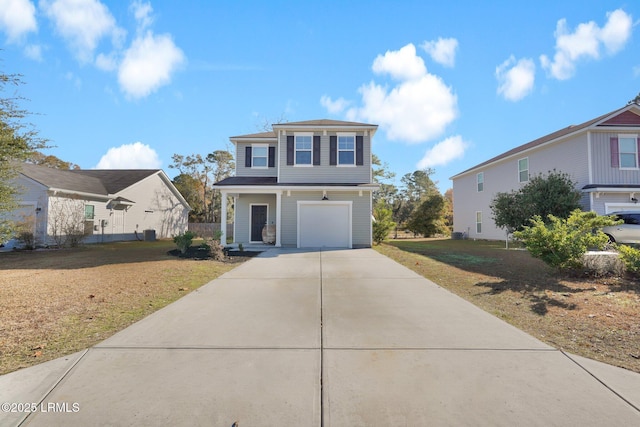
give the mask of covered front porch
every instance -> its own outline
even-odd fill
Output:
[[[281,247],[282,216],[281,211],[282,190],[252,189],[236,189],[231,190],[221,189],[222,200],[221,207],[221,218],[227,218],[228,206],[228,197],[233,197],[234,219],[233,245],[243,244],[245,248],[249,246],[260,246],[264,244],[262,234],[264,226],[271,226],[269,231],[274,233],[272,246]],[[226,227],[222,227],[221,242],[227,242]]]

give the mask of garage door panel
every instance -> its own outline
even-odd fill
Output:
[[[343,204],[312,203],[314,204],[299,204],[299,247],[351,247],[351,204]]]

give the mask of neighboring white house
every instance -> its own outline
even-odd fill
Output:
[[[55,244],[55,237],[63,234],[69,224],[77,226],[87,234],[83,241],[88,243],[143,239],[145,230],[154,230],[148,236],[154,235],[158,238],[167,238],[187,231],[189,205],[162,170],[61,170],[24,163],[16,180],[20,193],[18,197],[18,209],[11,214],[12,218],[27,224],[32,229],[38,246]]]
[[[505,239],[505,231],[496,227],[493,221],[490,205],[496,193],[517,190],[528,182],[529,177],[554,170],[566,173],[577,183],[577,187],[582,193],[581,204],[584,210],[592,210],[600,214],[623,210],[640,209],[637,202],[640,197],[640,105],[631,104],[576,126],[570,126],[515,148],[477,165],[452,177],[454,198],[454,232],[468,233],[469,238],[494,239]]]
[[[262,229],[269,224],[274,234],[274,244],[278,246],[301,247],[342,247],[347,248],[370,247],[372,243],[372,192],[379,187],[373,182],[371,164],[371,142],[378,125],[331,120],[312,120],[272,125],[274,131],[230,137],[236,148],[236,174],[213,185],[222,192],[222,218],[226,218],[227,196],[232,196],[234,201],[234,241],[245,244],[262,242]]]

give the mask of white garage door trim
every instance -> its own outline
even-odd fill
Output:
[[[605,203],[605,214],[609,214],[613,212],[622,211],[629,211],[633,210],[635,211],[640,210],[640,206],[636,204],[632,203]]]
[[[320,208],[330,206],[340,206],[347,207],[346,232],[348,238],[346,246],[342,244],[332,247],[345,247],[352,248],[352,201],[324,201],[320,202],[316,201],[297,201],[297,247],[319,247],[317,246],[311,246],[307,245],[303,246],[304,242],[302,242],[302,212],[306,210],[304,208],[312,207],[316,206]],[[340,224],[337,220],[336,224]]]

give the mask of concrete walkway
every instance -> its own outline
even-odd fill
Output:
[[[301,251],[272,249],[86,351],[0,377],[0,402],[33,403],[35,411],[30,415],[12,412],[0,412],[0,425],[57,426],[109,425],[114,426],[231,426],[235,421],[240,426],[361,426],[514,425],[569,426],[640,425],[640,375],[593,361],[564,354],[527,335],[372,250]]]

